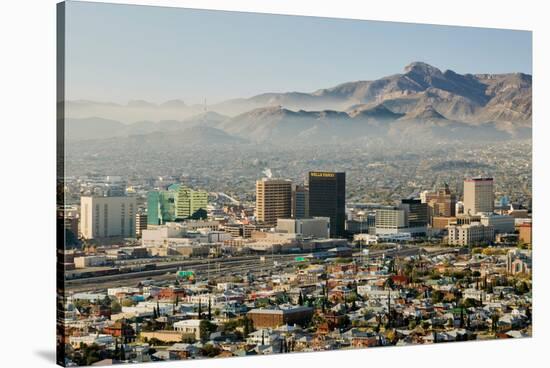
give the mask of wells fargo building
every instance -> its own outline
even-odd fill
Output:
[[[310,216],[330,217],[330,237],[343,237],[345,234],[345,172],[309,172],[309,208]]]

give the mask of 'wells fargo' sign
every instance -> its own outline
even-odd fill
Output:
[[[310,176],[315,177],[335,177],[335,173],[331,172],[312,172],[311,171]]]

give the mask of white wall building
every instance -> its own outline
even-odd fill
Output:
[[[91,346],[92,344],[96,344],[100,346],[104,346],[109,345],[114,343],[114,339],[113,336],[106,334],[91,334],[83,336],[69,336],[69,344],[75,348],[78,348],[82,342],[88,346]]]
[[[187,221],[182,223],[171,222],[161,225],[150,227],[142,231],[142,245],[148,247],[154,247],[171,245],[188,245],[194,242],[201,242],[213,243],[217,239],[230,239],[230,236],[225,236],[226,233],[217,231],[219,225],[219,221]]]
[[[326,217],[312,217],[314,218],[290,219],[277,219],[277,224],[276,231],[285,232],[291,234],[300,234],[304,237],[323,238],[330,238],[330,218]]]
[[[106,262],[106,256],[102,255],[95,255],[91,256],[87,256],[75,257],[74,260],[75,268],[95,267],[104,265]]]
[[[354,235],[354,241],[360,241],[364,242],[364,244],[368,245],[381,243],[392,242],[392,243],[397,242],[397,243],[412,240],[412,236],[411,233],[403,232],[404,233],[384,234],[373,235],[371,234],[358,234]]]
[[[178,331],[179,332],[187,334],[193,334],[198,341],[201,338],[200,333],[200,326],[201,320],[199,319],[190,319],[188,320],[184,320],[176,322],[173,324],[174,330]]]
[[[474,245],[483,242],[487,242],[494,241],[494,228],[491,226],[485,226],[478,222],[473,222],[473,223],[462,225],[451,225],[447,227],[448,231],[448,243],[451,245],[465,246],[470,245]]]
[[[405,208],[390,208],[388,209],[377,209],[375,212],[375,235],[386,235],[403,233],[416,236],[421,234],[425,235],[427,230],[425,226],[419,226],[409,227],[408,212]]]
[[[113,237],[135,237],[135,217],[137,209],[136,197],[113,197],[83,196],[81,199],[81,230],[82,236],[86,239],[91,239]]]

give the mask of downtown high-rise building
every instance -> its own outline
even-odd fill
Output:
[[[309,190],[306,186],[302,185],[293,185],[292,194],[292,218],[299,219],[309,218]]]
[[[464,214],[473,215],[477,214],[481,212],[486,213],[492,213],[494,210],[494,195],[493,178],[489,177],[475,177],[464,180]]]
[[[158,225],[170,222],[175,221],[175,202],[176,190],[155,190],[147,193],[147,225]]]
[[[424,203],[419,199],[415,198],[408,198],[406,199],[402,199],[399,207],[405,209],[407,212],[408,221],[410,227],[420,227],[428,225],[428,204]]]
[[[256,218],[259,223],[266,225],[275,226],[277,223],[277,219],[284,218],[290,218],[292,213],[292,184],[291,180],[281,179],[263,178],[263,179],[256,181]]]
[[[391,208],[381,208],[375,210],[375,221],[376,233],[382,233],[389,232],[393,233],[398,232],[409,227],[407,214],[408,215],[407,210],[403,208],[393,207]]]
[[[316,217],[326,217],[330,218],[330,237],[341,237],[345,236],[345,223],[346,219],[345,212],[346,184],[345,172],[316,172],[309,172],[309,215]]]
[[[147,225],[157,225],[169,222],[194,218],[205,218],[208,201],[208,192],[201,190],[194,190],[180,184],[172,184],[165,190],[156,190],[148,192],[147,199]]]
[[[451,217],[455,216],[456,212],[456,196],[451,192],[447,183],[446,182],[443,186],[435,191],[431,192],[426,191],[421,194],[421,198],[422,202],[427,204],[428,208],[430,222],[433,217]]]
[[[82,237],[86,239],[92,239],[114,237],[135,237],[135,218],[137,207],[136,198],[127,196],[116,197],[94,196],[81,196],[81,229]]]
[[[177,220],[206,218],[206,211],[208,203],[208,192],[201,190],[194,190],[185,186],[181,185],[177,188],[177,193],[175,197],[175,216]]]

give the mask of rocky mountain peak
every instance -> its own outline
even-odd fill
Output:
[[[433,75],[440,75],[442,74],[441,70],[435,67],[424,62],[413,62],[409,64],[404,68],[405,73],[415,73],[432,76]]]

